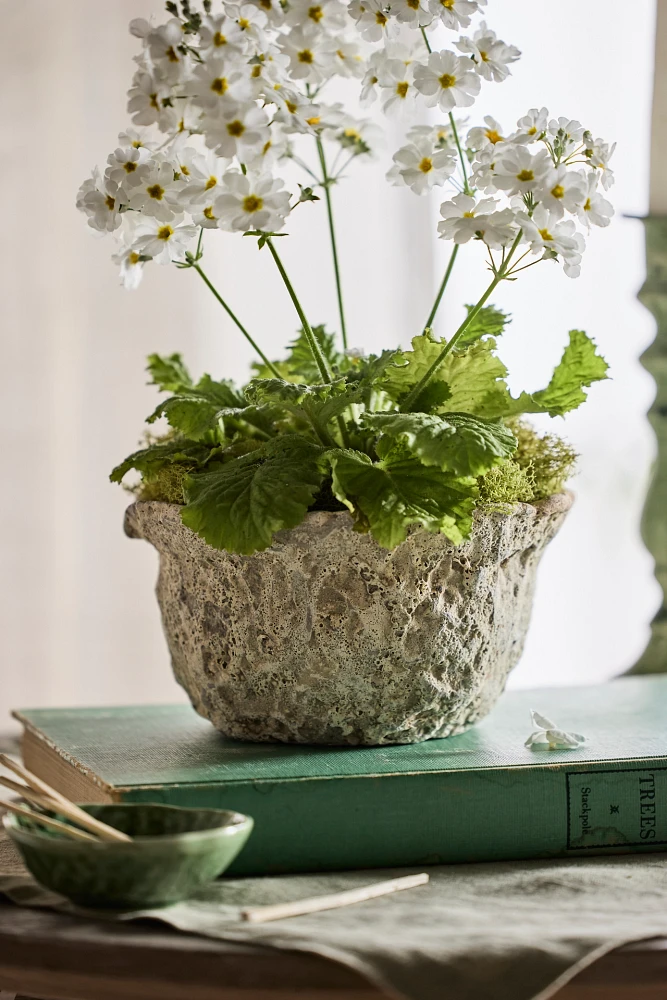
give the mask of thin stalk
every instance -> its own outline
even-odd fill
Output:
[[[264,363],[276,378],[282,377],[271,361],[266,356],[221,296],[198,264],[192,264],[193,268],[200,276],[204,282],[248,341]]]
[[[424,328],[425,330],[431,328],[450,277],[459,249],[459,244],[455,244],[451,255],[441,284],[434,303]]]
[[[294,289],[271,238],[267,237],[266,242],[285,284],[294,305],[313,356],[324,382],[329,383],[333,381],[332,372],[316,338],[313,333]]]
[[[468,180],[466,164],[465,159],[460,142],[454,118],[451,110],[449,113],[449,120],[453,133],[459,156],[464,183],[464,193],[471,196],[472,192]]]
[[[327,211],[334,270],[342,337],[344,351],[348,348],[347,335],[343,303],[342,288],[336,240],[333,216],[332,200],[330,191],[331,179],[328,174],[325,154],[321,138],[317,135],[316,143],[322,174],[322,185],[324,189]]]
[[[510,249],[505,262],[498,271],[489,286],[435,360],[422,378],[414,387],[400,406],[400,412],[411,412],[411,407],[431,380],[437,370],[471,324],[499,283],[508,275],[510,261],[519,243],[522,234],[521,230],[517,235]]]

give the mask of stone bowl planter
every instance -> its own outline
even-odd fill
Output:
[[[534,505],[516,504],[510,512],[476,512],[472,537],[457,548],[445,538],[417,528],[393,552],[381,548],[371,536],[355,533],[348,512],[314,512],[296,529],[279,532],[271,549],[248,557],[215,550],[181,523],[179,506],[156,502],[136,502],[126,512],[125,530],[129,536],[147,539],[161,554],[157,593],[175,675],[189,695],[195,709],[226,736],[240,740],[339,745],[368,745],[413,743],[457,733],[489,713],[522,651],[530,615],[536,568],[544,549],[560,527],[572,503],[572,495],[564,492]]]

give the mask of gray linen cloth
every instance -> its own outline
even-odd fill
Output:
[[[547,1000],[584,967],[621,944],[667,934],[667,856],[653,855],[429,867],[431,884],[340,909],[258,925],[241,922],[240,908],[298,899],[354,888],[415,870],[361,871],[326,874],[219,880],[189,901],[166,908],[108,917],[122,920],[156,919],[178,929],[228,941],[315,953],[353,968],[386,992],[410,1000]],[[0,845],[0,892],[20,905],[49,907],[83,915],[83,911],[42,889],[16,866],[7,865],[9,845]],[[96,918],[106,914],[85,911]]]

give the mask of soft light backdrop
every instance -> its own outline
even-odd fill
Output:
[[[107,244],[95,239],[73,207],[76,188],[95,162],[102,164],[127,120],[124,108],[136,42],[126,32],[129,18],[162,11],[155,1],[25,0],[3,7],[1,197],[2,352],[5,431],[0,531],[1,603],[0,731],[8,727],[7,712],[15,706],[167,701],[184,697],[171,678],[153,590],[157,566],[154,550],[121,534],[125,495],[106,480],[110,467],[134,447],[155,397],[142,372],[146,353],[181,350],[193,369],[243,378],[250,353],[194,273],[153,267],[138,293],[126,293],[118,286]],[[629,667],[643,647],[657,599],[649,558],[639,540],[638,523],[653,445],[644,415],[654,390],[636,359],[652,337],[652,320],[634,299],[644,275],[642,224],[621,217],[605,232],[596,230],[578,282],[546,263],[500,291],[496,301],[516,315],[503,349],[518,388],[539,387],[562,350],[569,327],[581,326],[596,338],[612,366],[613,381],[594,388],[589,405],[559,425],[582,454],[576,508],[543,562],[528,646],[511,683],[525,685],[583,683],[609,677]],[[489,0],[488,20],[501,36],[525,51],[512,80],[499,87],[485,84],[478,106],[512,127],[515,118],[534,105],[583,120],[598,135],[619,141],[613,199],[620,216],[647,211],[649,130],[654,4],[596,0],[535,4],[533,0]],[[372,350],[410,340],[424,322],[448,252],[434,237],[438,203],[383,186],[386,155],[377,164],[356,170],[357,182],[335,193],[351,342]],[[296,318],[266,254],[258,254],[253,241],[220,234],[207,240],[207,265],[245,322],[267,348],[277,349],[292,337]],[[304,205],[281,246],[313,322],[337,323],[323,208]],[[464,301],[474,301],[486,280],[478,247],[463,249],[441,319],[441,333],[453,330]]]

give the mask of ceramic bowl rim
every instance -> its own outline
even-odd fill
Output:
[[[70,839],[29,830],[21,825],[19,816],[7,812],[2,818],[4,828],[12,839],[35,848],[52,848],[69,851],[92,850],[96,851],[113,849],[124,851],[155,847],[161,845],[166,846],[199,841],[216,840],[222,837],[233,837],[252,830],[254,825],[253,818],[234,810],[228,810],[174,806],[162,803],[77,803],[80,807],[105,805],[131,809],[148,806],[153,809],[194,813],[199,812],[216,813],[223,817],[234,817],[231,821],[223,825],[201,830],[193,830],[161,836],[134,837],[130,842],[112,841],[89,841]]]

